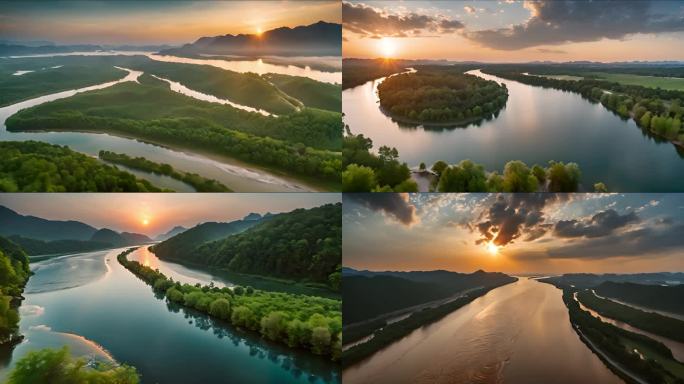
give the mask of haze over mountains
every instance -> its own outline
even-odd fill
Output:
[[[340,56],[342,44],[342,25],[320,21],[306,26],[299,26],[294,28],[282,27],[267,31],[259,35],[255,34],[224,35],[211,37],[202,37],[193,43],[177,48],[166,49],[160,52],[161,54],[174,55],[228,55],[255,56],[269,55],[278,56]]]

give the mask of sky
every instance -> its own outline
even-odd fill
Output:
[[[252,212],[263,214],[286,212],[299,208],[311,208],[330,203],[337,203],[341,201],[340,193],[329,193],[225,194],[147,194],[125,193],[80,193],[76,194],[58,193],[45,194],[0,194],[0,204],[23,215],[29,215],[54,220],[74,220],[83,222],[97,228],[109,228],[118,231],[141,233],[153,237],[166,232],[178,225],[189,228],[203,222],[227,222],[240,219]]]
[[[355,1],[343,0],[343,57],[371,58],[384,57],[414,59],[450,59],[460,61],[517,62],[542,60],[557,61],[588,60],[592,61],[673,60],[684,60],[684,50],[680,49],[684,37],[684,1],[609,1],[526,0],[474,1]]]
[[[345,267],[373,270],[431,270],[442,269],[460,272],[472,272],[479,269],[509,273],[628,273],[684,270],[684,194],[439,194],[423,193],[419,194],[345,194],[343,205],[343,261]]]
[[[61,44],[165,44],[176,45],[193,42],[200,37],[246,33],[251,34],[284,26],[292,27],[311,24],[321,20],[329,22],[341,23],[341,9],[339,1],[237,1],[233,2],[211,1],[17,1],[11,2],[3,1],[0,10],[0,40],[49,41]]]

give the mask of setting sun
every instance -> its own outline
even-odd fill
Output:
[[[392,39],[387,37],[383,37],[383,38],[379,40],[379,44],[380,50],[384,58],[385,57],[391,57],[395,54],[396,50],[396,42]]]
[[[261,27],[257,27],[256,29],[256,33],[258,36],[262,35],[263,31]]]
[[[149,221],[150,222],[148,218],[147,219],[146,217],[141,220],[142,225],[146,226],[149,225]]]
[[[486,247],[487,251],[492,255],[497,255],[499,250],[499,246],[496,245],[491,242],[486,245]]]

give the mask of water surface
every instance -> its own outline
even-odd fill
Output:
[[[384,145],[398,148],[400,159],[415,167],[422,162],[430,165],[439,160],[456,163],[466,158],[485,165],[486,169],[501,171],[509,160],[522,160],[531,166],[535,164],[546,165],[549,160],[578,163],[582,172],[582,185],[585,190],[591,190],[594,183],[603,181],[611,191],[638,192],[684,191],[684,152],[668,142],[650,136],[632,121],[623,120],[599,104],[591,103],[575,93],[532,86],[484,74],[477,70],[469,73],[504,84],[508,87],[509,97],[507,104],[494,119],[460,128],[429,129],[400,125],[380,111],[376,88],[383,78],[343,91],[343,111],[353,134],[361,133],[373,140],[375,150]]]

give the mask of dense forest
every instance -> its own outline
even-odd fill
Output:
[[[417,72],[400,74],[389,77],[378,86],[378,93],[380,104],[384,111],[397,120],[409,123],[441,123],[450,124],[467,123],[472,121],[490,117],[505,106],[508,96],[508,91],[506,87],[494,81],[485,80],[473,75],[461,73],[458,68],[454,69],[447,67],[420,67]]]
[[[684,383],[681,374],[683,368],[681,364],[674,359],[670,350],[664,345],[645,336],[629,332],[602,321],[580,308],[578,303],[572,298],[576,289],[562,284],[556,286],[563,291],[563,300],[569,311],[570,320],[576,331],[580,334],[582,341],[592,349],[597,348],[629,371],[649,383]],[[599,354],[609,368],[622,377],[626,378],[622,371],[614,367],[613,363],[607,361]],[[642,353],[634,350],[635,344]],[[588,344],[586,339],[590,340],[593,345]],[[671,371],[674,367],[679,373]]]
[[[17,362],[15,367],[10,373],[6,384],[33,384],[38,383],[71,384],[140,384],[140,378],[135,368],[122,364],[89,361],[84,358],[73,358],[66,346],[60,349],[43,349],[29,352]]]
[[[604,282],[596,287],[595,290],[599,295],[615,299],[636,305],[684,315],[684,302],[682,299],[684,296],[684,284],[672,286],[665,286],[659,285],[627,283],[609,282]]]
[[[0,350],[4,351],[23,340],[23,336],[18,333],[19,329],[19,318],[18,307],[23,299],[22,295],[24,287],[31,273],[29,267],[29,260],[27,255],[21,247],[4,237],[0,237]]]
[[[15,142],[2,141],[0,145],[0,178],[0,192],[157,192],[162,191],[145,180],[139,179],[129,173],[119,170],[113,166],[104,164],[83,154],[71,150],[67,147],[33,141]]]
[[[306,282],[326,283],[336,290],[340,288],[341,277],[340,272],[342,256],[341,251],[342,234],[341,225],[341,203],[309,209],[297,209],[293,211],[276,215],[267,220],[263,220],[245,231],[201,246],[184,256],[188,261],[214,267],[225,268],[234,272],[253,274],[283,278]]]
[[[343,59],[343,79],[342,88],[345,89],[354,87],[365,83],[369,81],[406,70],[406,62],[397,60],[385,59],[366,60],[358,59]]]
[[[271,82],[281,90],[290,96],[294,97],[308,107],[338,112],[342,112],[341,92],[341,88],[339,84],[332,84],[320,82],[306,77],[277,74],[268,73],[262,76],[267,80]]]
[[[597,312],[603,316],[629,324],[637,328],[680,342],[684,342],[684,321],[654,313],[640,310],[606,299],[598,297],[588,290],[584,290],[577,293],[577,297],[581,303]]]
[[[291,173],[309,177],[317,177],[328,183],[339,183],[341,160],[338,152],[341,145],[342,120],[339,113],[306,108],[302,111],[274,118],[194,99],[171,91],[166,83],[143,74],[138,83],[122,83],[105,89],[88,92],[25,109],[11,116],[6,123],[8,130],[16,131],[45,130],[74,130],[111,133],[131,136],[150,141],[234,157],[245,161],[285,170]]]
[[[681,105],[681,100],[684,100],[684,91],[672,90],[666,90],[635,85],[630,85],[598,79],[584,78],[580,80],[569,80],[555,79],[547,77],[527,75],[517,71],[524,69],[513,66],[485,68],[483,72],[493,75],[531,85],[558,89],[577,93],[594,102],[598,102],[624,119],[632,119],[645,130],[659,137],[684,145],[684,132],[682,128],[682,117],[684,109]]]
[[[46,241],[19,236],[9,236],[9,239],[23,248],[28,255],[40,255],[57,254],[83,252],[91,251],[109,248],[113,246],[112,244],[104,242],[83,240],[60,240]]]
[[[190,185],[198,192],[233,192],[229,188],[216,180],[205,178],[197,174],[184,172],[175,170],[171,165],[165,163],[161,164],[148,160],[143,157],[131,157],[125,154],[121,154],[108,151],[99,151],[99,158],[104,161],[125,166],[134,169],[161,175],[165,175]]]
[[[431,172],[433,179],[431,190],[442,192],[535,192],[539,191],[556,192],[577,192],[580,188],[581,172],[577,164],[550,161],[547,167],[536,165],[530,167],[521,161],[511,161],[506,164],[502,173],[485,171],[484,166],[468,160],[464,160],[457,164],[450,165],[441,160],[432,165]],[[345,135],[343,149],[342,188],[344,192],[418,192],[418,187],[415,181],[411,179],[411,171],[405,163],[400,163],[398,151],[394,148],[380,147],[377,155],[371,152],[372,140],[360,135]],[[593,187],[594,192],[608,192],[604,183],[596,183]],[[422,164],[419,171],[426,172],[428,167]]]
[[[157,292],[164,295],[171,302],[189,307],[230,323],[236,327],[261,333],[263,337],[273,341],[285,344],[293,348],[305,348],[316,354],[328,356],[337,361],[341,355],[342,329],[341,301],[318,297],[256,290],[250,287],[219,288],[212,285],[202,286],[198,284],[194,286],[173,281],[161,273],[134,261],[128,261],[127,256],[134,248],[120,254],[117,258],[120,263],[152,287]]]

